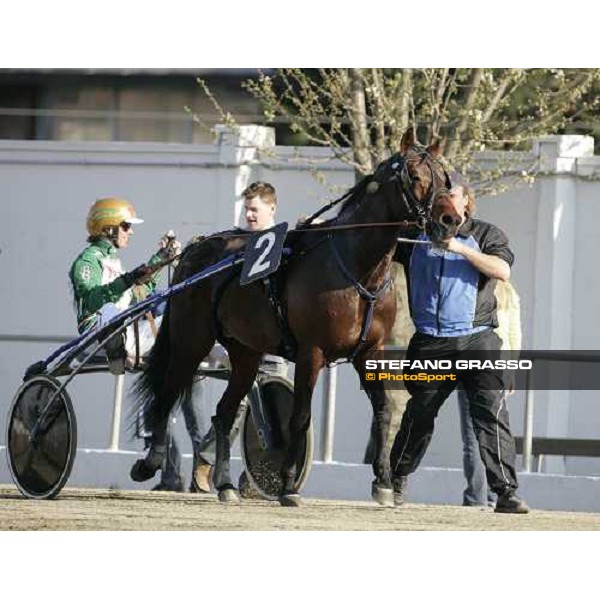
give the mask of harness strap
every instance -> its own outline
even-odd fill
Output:
[[[308,227],[318,217],[350,196],[353,190],[348,190],[345,194],[338,198],[332,201],[311,215],[304,221],[303,225]]]
[[[347,360],[347,362],[352,362],[366,341],[370,329],[372,324],[375,305],[376,303],[390,287],[392,280],[390,273],[388,272],[387,277],[379,288],[373,292],[369,292],[349,271],[345,265],[334,242],[332,234],[328,237],[335,260],[343,275],[347,278],[357,291],[359,295],[366,303],[365,312],[358,344],[357,345]]]
[[[135,344],[135,359],[134,368],[137,369],[140,367],[142,357],[141,356],[140,339],[139,320],[136,320],[133,325]],[[132,289],[133,295],[137,303],[138,302],[143,301],[147,296],[147,290],[141,285],[135,284]],[[154,316],[151,310],[143,314],[150,326],[154,339],[156,339],[158,332]]]
[[[140,343],[139,324],[139,320],[136,320],[133,325],[134,336],[135,342],[135,358],[134,369],[138,369],[140,365],[141,358],[140,353]]]
[[[326,241],[328,236],[324,236],[312,244],[305,248],[301,248],[300,250],[296,251],[296,255],[292,254],[291,253],[290,258],[294,258],[294,256],[304,257]],[[314,233],[318,233],[323,230],[315,229]]]
[[[263,280],[270,303],[276,315],[282,338],[281,344],[278,349],[280,355],[287,359],[295,362],[297,358],[297,342],[289,326],[287,315],[287,307],[281,298],[279,282],[276,278],[279,271],[267,277]]]
[[[217,277],[211,287],[211,323],[215,339],[223,345],[224,337],[223,329],[218,318],[218,307],[223,296],[226,290],[233,281],[240,276],[241,271],[241,267],[239,268],[232,268],[230,272],[221,277]]]

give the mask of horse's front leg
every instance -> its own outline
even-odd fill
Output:
[[[229,353],[232,368],[232,372],[226,389],[217,406],[216,413],[212,420],[216,438],[216,458],[214,467],[213,482],[221,502],[239,502],[239,497],[231,480],[230,465],[230,433],[241,401],[249,392],[256,377],[262,355],[232,340],[226,347]]]
[[[372,348],[359,354],[353,363],[372,405],[373,413],[374,456],[372,465],[375,478],[372,484],[372,496],[375,501],[384,506],[394,507],[389,454],[386,450],[391,422],[391,409],[389,395],[385,392],[383,381],[366,381],[365,361],[370,358],[374,358],[377,350]]]
[[[231,413],[235,414],[237,410],[234,403],[230,401],[225,403],[223,398],[219,403],[217,409],[217,414],[212,417],[212,426],[215,432],[216,446],[216,455],[213,476],[213,483],[217,491],[219,501],[227,503],[237,503],[240,499],[232,482],[230,471],[230,442],[229,435],[233,422],[230,416]]]
[[[304,352],[299,351],[295,369],[294,386],[294,398],[293,409],[289,424],[289,445],[281,473],[282,481],[282,488],[279,500],[282,506],[299,506],[301,501],[296,482],[296,461],[301,442],[310,425],[311,413],[311,401],[314,387],[320,371],[325,363],[322,351],[318,348],[312,348]]]

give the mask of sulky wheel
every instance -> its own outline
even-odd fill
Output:
[[[70,398],[65,390],[60,391],[60,383],[56,379],[46,376],[36,376],[24,383],[17,392],[12,403],[7,421],[7,452],[9,465],[13,479],[21,493],[31,499],[50,499],[58,494],[69,478],[75,457],[77,445],[77,430],[75,416]]]
[[[293,385],[289,380],[275,376],[267,376],[259,380],[259,385],[264,414],[270,425],[272,438],[270,447],[266,449],[255,428],[251,409],[245,412],[241,428],[240,444],[242,457],[246,473],[251,485],[256,488],[261,496],[269,500],[277,500],[281,491],[282,482],[280,472],[286,454],[289,441],[288,424],[292,413],[293,401]],[[312,423],[300,444],[296,460],[296,481],[298,492],[304,486],[312,465],[313,451],[313,433]]]

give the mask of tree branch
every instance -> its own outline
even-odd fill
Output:
[[[472,116],[471,112],[474,107],[479,89],[484,73],[484,69],[472,69],[470,79],[467,85],[467,95],[464,102],[462,114],[452,136],[452,138],[445,151],[445,156],[451,161],[458,153],[460,145],[460,141],[462,134],[466,131]]]

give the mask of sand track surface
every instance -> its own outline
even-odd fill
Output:
[[[533,510],[529,515],[498,515],[489,509],[417,504],[410,504],[398,509],[381,508],[374,503],[326,500],[305,498],[301,508],[284,508],[275,503],[258,500],[244,500],[240,505],[224,505],[219,503],[215,495],[198,495],[163,492],[147,492],[65,488],[55,500],[25,500],[14,486],[0,486],[0,530],[248,530],[252,531],[275,530],[299,531],[304,530],[365,530],[369,531],[400,530],[478,530],[600,530],[600,514]]]

